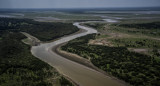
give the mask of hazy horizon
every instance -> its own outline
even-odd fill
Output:
[[[133,0],[135,1],[131,0],[100,0],[102,1],[96,0],[80,0],[82,1],[78,0],[1,0],[0,3],[0,8],[18,8],[23,9],[27,8],[29,9],[34,8],[32,9],[47,8],[114,8],[131,7],[160,7],[160,0]]]

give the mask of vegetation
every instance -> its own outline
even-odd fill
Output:
[[[24,13],[25,17],[29,18],[44,17],[52,17],[56,19],[69,20],[100,20],[103,18],[96,16],[91,16],[87,14],[88,15],[82,14],[77,14],[79,13],[73,14],[75,13],[61,12],[50,11],[44,12],[46,11],[42,12],[43,11],[39,12],[32,12]]]
[[[45,29],[46,29],[46,33],[50,30],[52,32],[52,30],[56,31],[61,34],[56,34],[55,34],[47,36],[43,39],[46,40],[52,38],[56,38],[56,36],[61,36],[65,34],[72,32],[73,31],[65,31],[68,32],[68,33],[64,33],[63,31],[67,29],[60,28],[60,30],[54,30],[58,28],[59,28],[61,24],[55,23],[54,24],[48,23],[44,23],[37,22],[27,19],[16,19],[4,18],[0,18],[0,86],[50,86],[54,85],[63,86],[72,86],[72,84],[62,76],[53,68],[44,62],[40,60],[33,56],[32,55],[30,52],[30,46],[23,43],[20,41],[26,37],[20,33],[20,31],[24,31],[29,32],[38,36],[37,34],[41,35],[39,33]],[[47,25],[53,26],[55,26],[51,29],[47,30]],[[70,24],[63,24],[69,28]],[[61,31],[63,32],[61,33],[59,32]],[[40,30],[38,28],[39,26]],[[45,34],[41,34],[44,35],[46,35]],[[56,32],[53,32],[54,33],[56,33]]]
[[[135,48],[155,48],[159,49],[160,47],[160,43],[159,45],[160,41],[158,40],[149,39],[143,38],[123,38],[119,39],[111,39],[111,40],[115,45],[120,46],[128,47]]]
[[[129,22],[123,22],[125,21],[118,23],[114,24],[96,23],[91,23],[85,24],[85,25],[96,28],[100,33],[100,34],[96,36],[96,40],[94,41],[101,42],[111,43],[113,47],[114,46],[116,47],[120,46],[128,48],[131,51],[137,52],[139,53],[148,55],[158,57],[157,59],[160,59],[159,57],[160,55],[160,41],[159,37],[160,29],[159,27],[160,23],[157,21],[144,21],[134,20],[134,24],[132,21],[132,23],[128,21]]]
[[[147,35],[151,36],[158,37],[160,36],[160,22],[151,22],[147,23],[141,23],[133,24],[135,23],[131,24],[130,23],[128,24],[112,24],[112,28],[114,28],[112,30],[120,32],[123,32],[133,34],[140,34]]]
[[[160,29],[160,22],[152,22],[148,23],[144,23],[130,24],[121,24],[118,26],[122,27],[131,28],[144,29]]]
[[[92,63],[96,66],[112,75],[113,75],[133,85],[138,86],[159,86],[160,84],[160,76],[159,72],[160,70],[160,62],[153,57],[133,52],[128,51],[126,47],[112,47],[97,45],[89,45],[88,42],[91,39],[95,39],[95,34],[90,34],[92,35],[89,35],[75,39],[69,42],[65,45],[61,47],[61,49],[69,52],[77,54],[85,58],[90,59]]]
[[[70,34],[75,32],[78,31],[78,28],[77,28],[70,23],[55,23],[41,22],[37,22],[30,19],[22,19],[6,18],[0,18],[0,31],[3,31],[7,29],[8,31],[21,32],[19,31],[24,32],[26,32],[36,37],[42,41],[47,41],[55,39],[59,37],[63,37],[62,36]]]
[[[86,23],[84,24],[90,27],[92,27],[96,29],[102,29],[104,26],[104,24],[100,23]]]

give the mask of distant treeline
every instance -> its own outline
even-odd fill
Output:
[[[117,26],[130,28],[145,29],[160,29],[160,22],[150,22],[148,23],[144,23],[130,24],[121,24]]]
[[[135,23],[129,24],[131,23],[121,24],[114,24],[110,25],[111,30],[125,33],[129,34],[127,33],[132,34],[139,34],[155,37],[160,37],[160,23],[158,20],[157,22],[153,22],[143,23]]]
[[[7,18],[0,18],[0,32],[2,32],[4,30],[18,32],[26,32],[38,38],[42,41],[47,41],[52,40],[59,37],[73,33],[79,30],[78,28],[72,25],[72,23],[56,23],[40,22],[34,21],[30,19],[23,19]]]

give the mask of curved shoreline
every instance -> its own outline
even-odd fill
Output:
[[[104,75],[104,74],[97,71],[91,68],[87,67],[83,65],[70,60],[63,57],[59,55],[52,51],[52,48],[58,46],[58,45],[69,41],[78,37],[84,36],[88,34],[97,33],[97,31],[91,28],[79,25],[81,24],[79,23],[75,23],[73,24],[79,28],[86,30],[86,32],[80,33],[65,37],[63,37],[56,41],[49,43],[45,43],[41,44],[38,46],[33,46],[31,50],[32,54],[38,58],[52,66],[58,70],[58,72],[72,80],[79,85],[84,86],[107,86],[105,85],[112,86],[124,86],[124,84],[120,82],[109,76]]]
[[[70,60],[78,63],[93,69],[93,70],[97,70],[95,71],[102,73],[106,76],[108,76],[112,78],[114,80],[118,81],[120,83],[124,84],[126,86],[131,86],[129,84],[119,79],[118,78],[108,74],[108,73],[100,69],[91,63],[91,62],[84,58],[79,56],[79,55],[68,52],[61,50],[60,51],[60,47],[66,44],[67,43],[62,43],[64,44],[61,44],[53,48],[53,52],[54,52],[63,57]],[[72,79],[71,82],[74,82]]]

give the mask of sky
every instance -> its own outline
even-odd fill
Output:
[[[160,7],[160,0],[0,0],[0,8],[94,8],[111,7],[156,7],[156,6]]]

